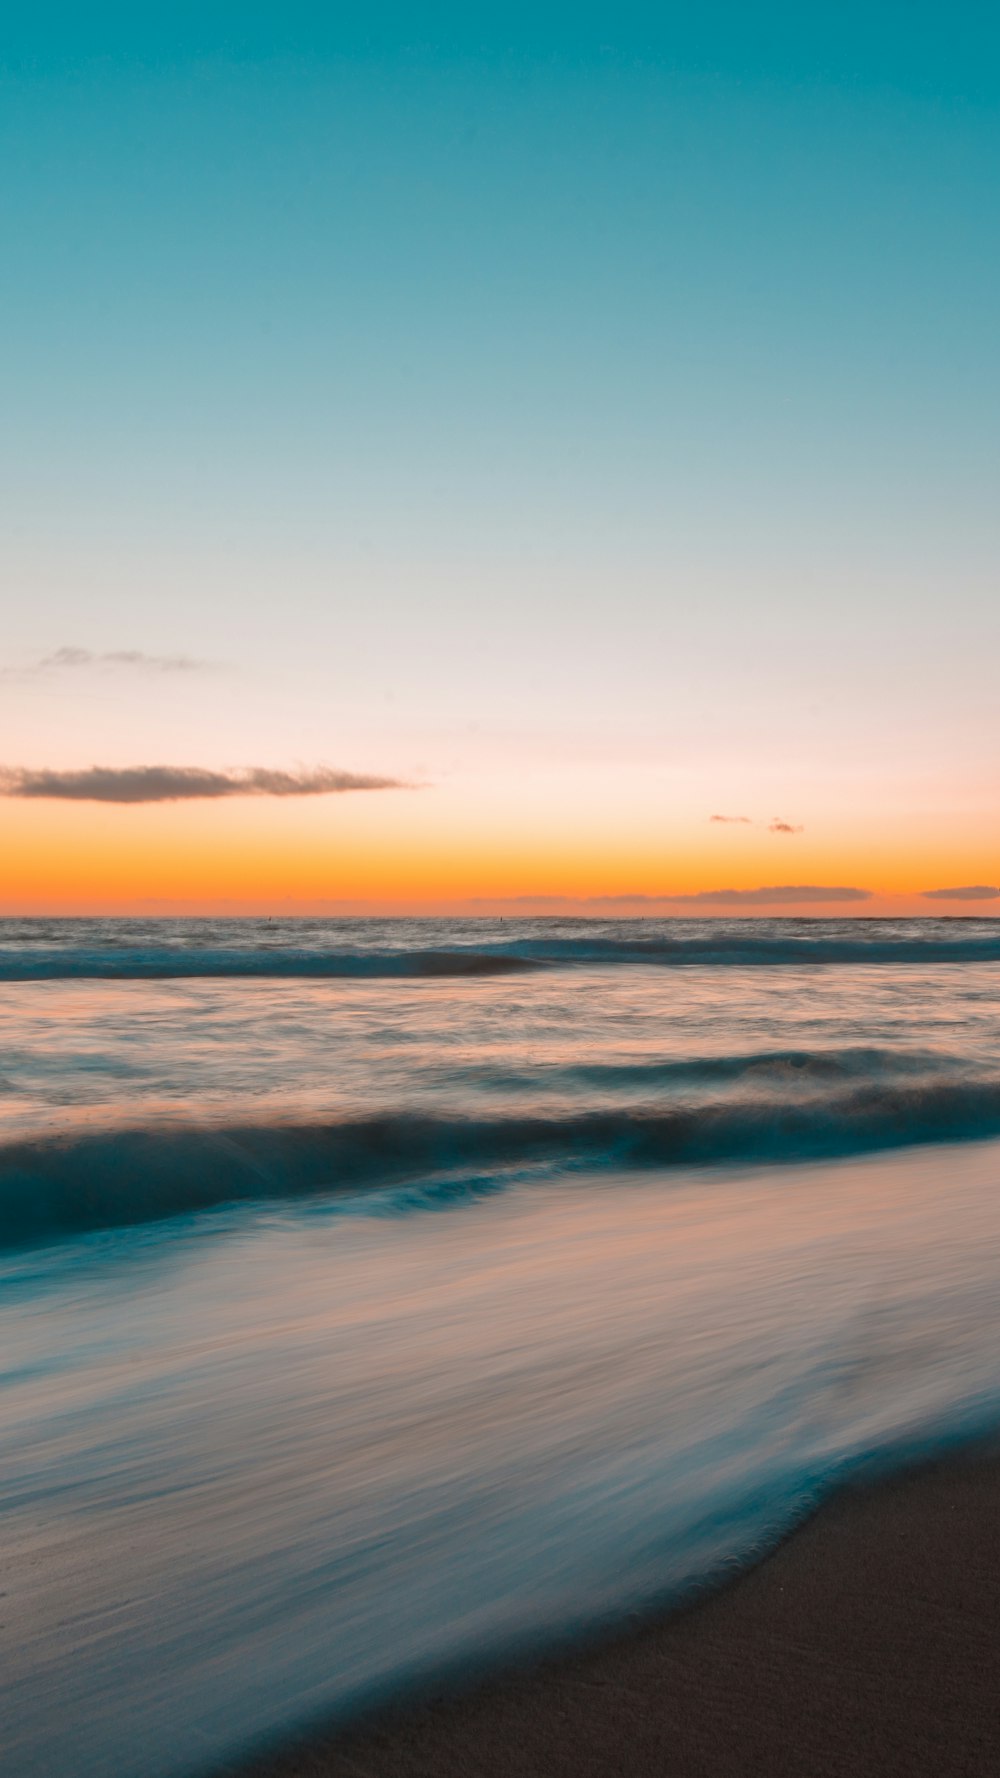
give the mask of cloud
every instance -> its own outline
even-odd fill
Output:
[[[592,906],[614,906],[652,903],[657,904],[669,898],[659,895],[652,895],[640,892],[634,893],[627,893],[597,895],[585,898],[585,905]]]
[[[747,906],[798,903],[851,902],[865,901],[871,898],[871,891],[848,886],[794,885],[778,885],[748,889],[721,888],[682,895],[665,894],[654,899],[675,905],[691,905]]]
[[[1000,887],[980,885],[968,885],[948,888],[939,888],[921,892],[924,898],[939,900],[980,901],[1000,899]]]
[[[802,826],[792,824],[778,817],[774,817],[768,825],[768,831],[775,834],[791,835],[800,833],[804,831]],[[709,817],[710,824],[743,825],[756,825],[752,819],[744,815],[732,815],[716,813]]]
[[[209,663],[184,654],[152,654],[139,650],[118,650],[97,652],[77,646],[63,646],[36,661],[31,671],[38,673],[46,673],[53,670],[111,666],[134,668],[146,671],[163,672],[177,672],[196,671],[205,668]]]
[[[749,889],[724,888],[687,894],[652,894],[641,892],[586,897],[558,896],[549,894],[470,898],[470,902],[510,905],[539,905],[544,903],[588,907],[606,907],[642,904],[680,906],[747,906],[801,903],[856,902],[871,900],[872,891],[849,886],[779,885]]]
[[[131,768],[93,767],[77,771],[0,769],[0,794],[17,798],[99,802],[129,805],[244,796],[284,797],[335,794],[353,791],[413,788],[398,779],[322,768],[309,772],[293,772],[251,767],[235,773],[193,767],[140,766]]]

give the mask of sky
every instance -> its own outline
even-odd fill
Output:
[[[1000,914],[1000,726],[997,721],[1000,384],[1000,17],[986,4],[553,6],[220,6],[6,7],[0,34],[0,585],[0,912],[520,910]]]

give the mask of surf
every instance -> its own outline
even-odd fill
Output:
[[[1000,963],[1000,923],[987,920],[775,920],[566,919],[521,918],[505,924],[488,919],[354,920],[45,920],[0,922],[0,982],[75,980],[116,981],[297,979],[323,981],[470,978],[587,967],[746,969],[968,965]]]
[[[480,1194],[490,1183],[499,1188],[508,1172],[532,1167],[594,1175],[715,1165],[761,1166],[931,1143],[966,1141],[1000,1135],[1000,1078],[913,1060],[909,1069],[886,1067],[879,1079],[869,1057],[866,1079],[857,1057],[797,1056],[793,1059],[725,1058],[702,1069],[703,1084],[716,1083],[699,1098],[683,1095],[646,1103],[567,1104],[550,1112],[523,1107],[502,1115],[447,1115],[408,1108],[324,1120],[210,1121],[110,1127],[9,1141],[0,1147],[0,1245],[9,1246],[96,1229],[134,1225],[219,1208],[383,1192],[406,1183],[421,1185],[413,1206]],[[728,1078],[729,1093],[718,1091],[719,1077]]]

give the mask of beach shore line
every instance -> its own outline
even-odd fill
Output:
[[[981,1778],[1000,1770],[1000,1448],[995,1443],[888,1479],[844,1489],[775,1551],[724,1588],[656,1621],[644,1621],[610,1640],[489,1679],[470,1690],[428,1697],[298,1741],[225,1771],[241,1778],[648,1778],[925,1778]]]

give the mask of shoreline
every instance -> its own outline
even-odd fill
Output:
[[[995,1439],[884,1478],[847,1483],[774,1549],[727,1584],[605,1638],[470,1683],[381,1708],[347,1724],[313,1727],[272,1748],[216,1768],[216,1778],[541,1778],[741,1778],[975,1778],[1000,1769],[1000,1446]]]

